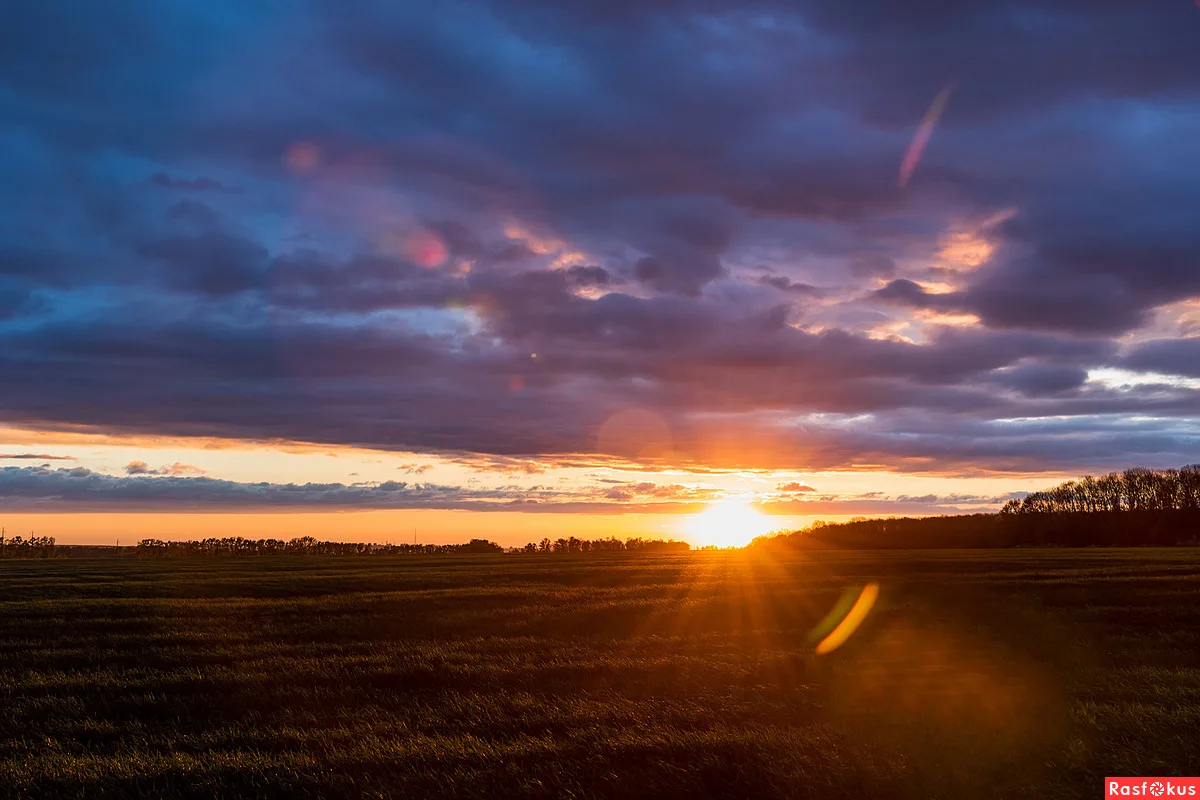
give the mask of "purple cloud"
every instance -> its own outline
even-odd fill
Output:
[[[222,2],[170,8],[142,1],[102,12],[49,0],[12,22],[2,58],[6,82],[2,164],[0,264],[0,418],[9,425],[92,426],[118,433],[293,440],[431,453],[521,473],[628,457],[644,466],[838,468],[869,464],[922,472],[1056,471],[1184,461],[1200,442],[1200,393],[1187,380],[1145,381],[1119,388],[1094,377],[1112,368],[1197,378],[1192,305],[1200,294],[1196,136],[1200,91],[1195,9],[1186,4],[1053,3],[1034,12],[1018,1],[880,3],[468,2],[435,12],[418,5],[318,0],[268,12]],[[905,188],[895,175],[931,100],[952,80],[956,88]],[[133,463],[128,475],[169,477],[176,468]]]

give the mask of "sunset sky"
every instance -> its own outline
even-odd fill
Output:
[[[1191,2],[928,0],[905,2],[614,0],[401,3],[369,0],[42,2],[27,3],[0,29],[0,526],[80,542],[228,535],[451,542],[482,535],[507,545],[556,536],[656,535],[723,544],[821,519],[992,511],[1010,497],[1079,474],[1200,462],[1200,9]]]

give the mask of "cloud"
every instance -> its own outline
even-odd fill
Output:
[[[1085,368],[1073,365],[1049,364],[1030,362],[993,372],[987,379],[997,385],[1014,390],[1025,396],[1033,397],[1063,394],[1080,389],[1088,379],[1088,372]]]
[[[158,510],[208,512],[258,509],[285,510],[331,510],[450,509],[486,512],[519,510],[534,513],[591,513],[600,514],[695,513],[724,495],[712,487],[642,481],[593,486],[461,486],[403,482],[307,483],[238,482],[204,477],[152,476],[141,474],[119,477],[80,468],[0,467],[0,507],[16,511],[87,511]],[[949,513],[996,508],[1021,493],[993,496],[961,494],[912,496],[873,492],[848,496],[826,495],[798,499],[794,496],[761,503],[769,513],[797,515],[875,513]]]
[[[1123,360],[1124,365],[1135,370],[1192,377],[1200,377],[1200,337],[1175,339],[1160,339],[1148,341],[1133,347]]]
[[[1034,13],[1015,1],[860,3],[465,2],[434,12],[418,4],[356,3],[353,14],[326,0],[267,11],[223,2],[166,6],[138,0],[103,12],[48,0],[8,26],[5,110],[23,125],[2,131],[0,209],[8,235],[0,245],[0,417],[8,424],[50,427],[86,425],[117,434],[287,440],[433,454],[519,474],[634,455],[643,467],[891,468],[937,472],[1095,468],[1187,453],[1196,443],[1197,393],[1184,382],[1144,382],[1118,389],[1088,378],[1098,370],[1123,369],[1197,378],[1194,340],[1174,308],[1200,295],[1199,188],[1177,177],[1199,170],[1200,55],[1189,4],[1054,3]],[[931,99],[952,79],[957,87],[905,188],[894,176]],[[634,412],[652,417],[659,441],[632,451],[610,428]],[[413,244],[433,242],[440,258],[423,258]],[[145,463],[128,475],[172,476]]]
[[[792,280],[784,276],[762,276],[757,280],[760,284],[772,287],[783,292],[812,296],[820,296],[825,293],[820,289],[812,285]]]
[[[146,462],[136,460],[128,463],[124,469],[125,475],[136,476],[175,476],[202,475],[206,474],[206,470],[195,466],[178,462],[156,469],[151,469]]]
[[[137,510],[204,511],[263,509],[288,510],[313,509],[343,510],[430,509],[454,509],[484,511],[522,511],[553,513],[641,513],[694,511],[699,507],[691,501],[708,495],[676,486],[647,486],[631,491],[628,496],[610,497],[590,490],[508,486],[481,488],[390,481],[350,483],[246,483],[202,477],[152,477],[139,473],[120,478],[81,468],[67,469],[0,467],[0,507],[18,510],[95,511]],[[633,498],[641,502],[618,502]]]
[[[1012,499],[1019,499],[1025,496],[1025,492],[1019,492],[1000,495],[983,496],[979,495],[956,494],[946,495],[928,494],[919,496],[901,495],[896,496],[895,500],[900,503],[934,504],[951,505],[978,505],[997,506],[1002,505]]]
[[[623,502],[638,499],[644,500],[649,499],[663,501],[671,501],[693,503],[710,501],[719,497],[721,492],[711,488],[672,484],[664,485],[651,482],[625,482],[600,489],[596,494],[600,498]]]
[[[849,260],[848,267],[852,275],[858,278],[865,278],[876,277],[887,278],[893,276],[897,269],[895,262],[885,254],[876,252],[877,253],[864,253],[852,256]]]
[[[581,287],[607,287],[613,284],[624,282],[619,277],[615,276],[603,267],[597,266],[586,266],[578,265],[567,268],[567,273],[574,284]]]
[[[168,283],[176,288],[217,296],[229,295],[260,288],[268,263],[268,251],[259,244],[248,239],[215,231],[205,231],[193,236],[175,236],[146,242],[139,249],[139,255],[167,267]]]
[[[436,335],[389,325],[223,323],[203,320],[148,326],[79,320],[1,334],[0,364],[14,380],[4,399],[10,416],[93,424],[128,433],[191,435],[253,439],[270,430],[273,437],[318,443],[366,443],[385,449],[472,455],[473,463],[490,460],[488,469],[543,470],[552,461],[626,452],[605,451],[599,428],[628,408],[642,408],[659,418],[673,463],[749,467],[782,464],[782,452],[801,452],[812,469],[862,463],[868,452],[854,453],[850,443],[871,441],[871,463],[909,465],[934,450],[942,454],[926,468],[955,468],[982,450],[966,435],[951,450],[935,430],[909,437],[889,434],[895,416],[936,409],[947,422],[1140,412],[1184,419],[1195,404],[1195,390],[1116,391],[1079,382],[1088,366],[1115,361],[1116,345],[1105,340],[1062,338],[1046,334],[945,329],[923,343],[877,339],[836,330],[813,334],[788,325],[776,306],[735,306],[712,299],[665,296],[647,299],[613,292],[595,299],[577,298],[554,273],[519,274],[472,283],[484,328],[477,334],[447,317],[447,333]],[[42,364],[56,364],[61,379],[89,384],[89,404],[81,405],[42,375]],[[1028,446],[1035,423],[1022,421],[995,429]],[[218,379],[224,402],[216,405],[203,399]],[[1043,464],[1045,449],[1030,448],[1025,466]],[[1055,467],[1076,461],[1072,452],[1051,452]],[[791,422],[760,409],[764,404],[791,413]],[[840,415],[866,415],[849,428],[836,421]],[[1145,435],[1162,432],[1161,422],[1143,421]],[[816,416],[800,431],[793,420],[809,413]],[[151,385],[141,378],[152,371],[160,379]],[[840,442],[835,449],[814,446],[823,441]]]
[[[27,460],[48,461],[63,460],[72,461],[77,460],[76,457],[46,454],[28,453],[0,453],[0,460]]]
[[[227,187],[215,179],[203,176],[192,179],[171,176],[162,172],[156,172],[149,177],[148,183],[156,187],[167,189],[172,189],[189,192],[216,192],[234,194],[242,194],[244,190],[239,187]]]

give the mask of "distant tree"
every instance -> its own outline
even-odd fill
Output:
[[[8,538],[5,531],[0,530],[0,558],[28,559],[33,558],[53,558],[57,554],[55,538],[50,536],[38,536],[31,533],[28,539],[19,535]]]
[[[136,555],[144,557],[205,556],[230,555],[253,556],[304,555],[409,555],[418,554],[431,555],[453,553],[503,553],[502,547],[485,539],[473,539],[466,544],[446,545],[404,544],[399,545],[353,542],[348,543],[323,541],[307,536],[286,541],[271,539],[250,540],[242,537],[211,538],[195,541],[165,541],[154,539],[144,539],[136,546]]]
[[[1028,545],[1168,545],[1195,540],[1200,532],[1200,466],[1192,465],[1180,469],[1154,470],[1138,467],[1096,478],[1088,476],[1006,502],[998,515],[966,515],[917,519],[867,520],[831,525],[814,524],[807,529],[778,537],[755,540],[758,547],[974,547]]]
[[[1178,477],[1179,484],[1178,497],[1179,506],[1182,510],[1193,511],[1200,511],[1200,464],[1186,465],[1179,470]]]

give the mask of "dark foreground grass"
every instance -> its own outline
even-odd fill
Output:
[[[1099,797],[1103,775],[1200,775],[1200,551],[1179,549],[817,553],[782,559],[738,553],[651,557],[458,557],[0,562],[0,797],[170,796],[405,797]],[[882,586],[879,605],[847,646],[828,656],[815,658],[805,637],[844,590],[869,581]]]

